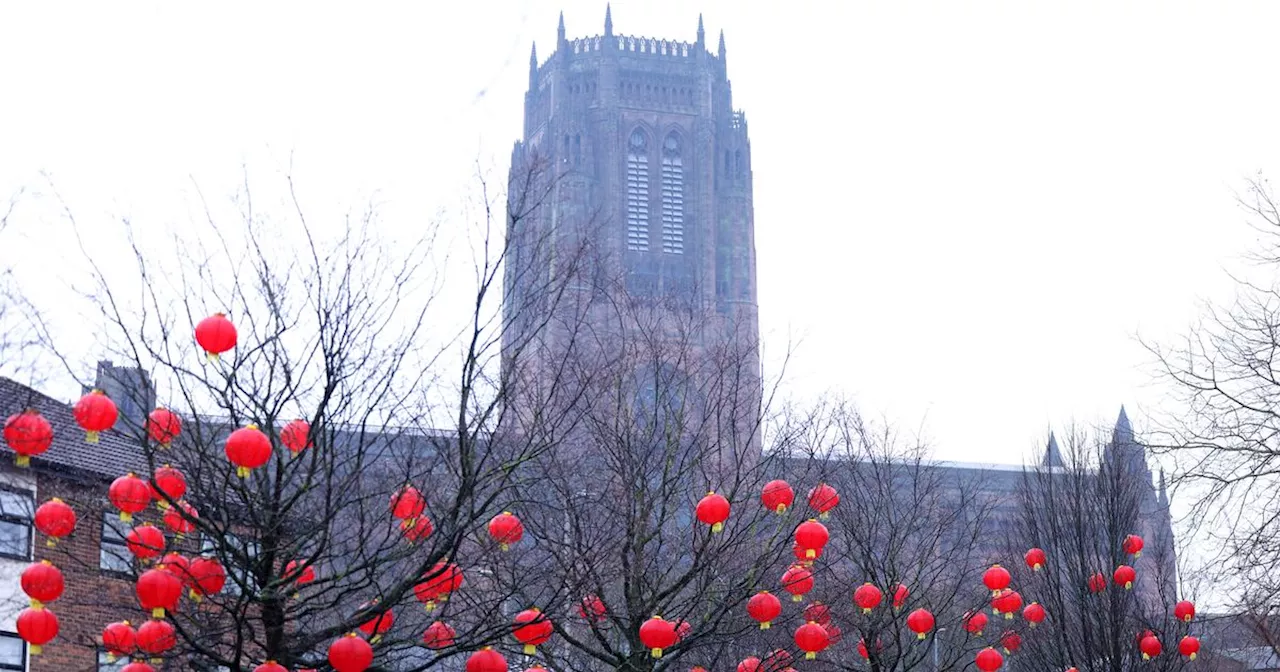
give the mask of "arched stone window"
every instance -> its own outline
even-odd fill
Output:
[[[628,138],[626,173],[627,195],[627,249],[633,251],[649,251],[649,210],[650,204],[649,169],[649,145],[647,135],[640,129],[635,129]]]
[[[684,227],[683,168],[681,140],[677,133],[673,132],[666,136],[662,149],[661,177],[662,213],[662,248],[664,253],[675,254],[682,254],[684,250]]]

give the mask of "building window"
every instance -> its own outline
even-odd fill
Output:
[[[26,670],[26,644],[16,633],[6,632],[0,632],[0,670]]]
[[[649,251],[649,171],[647,138],[641,130],[637,129],[631,135],[628,142],[627,167],[627,249],[633,251]]]
[[[112,661],[109,654],[105,651],[98,651],[97,656],[97,665],[96,670],[99,672],[120,672],[132,661],[127,657],[122,658]]]
[[[132,556],[127,547],[126,537],[127,533],[126,526],[116,515],[108,511],[104,511],[102,515],[102,528],[100,550],[100,569],[111,572],[120,573],[129,573],[132,569]]]
[[[662,227],[663,253],[682,254],[684,250],[683,169],[679,137],[674,132],[665,137],[661,170],[662,206]]]
[[[0,489],[0,556],[25,560],[31,559],[32,545],[32,520],[34,509],[34,496],[29,490]]]

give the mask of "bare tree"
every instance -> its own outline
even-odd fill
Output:
[[[269,659],[291,668],[324,668],[328,644],[363,625],[395,619],[389,631],[367,635],[376,647],[380,669],[423,670],[510,633],[507,622],[491,628],[492,614],[505,598],[486,577],[497,549],[484,534],[484,525],[511,502],[519,466],[546,451],[562,417],[540,413],[537,431],[515,431],[503,357],[518,363],[536,343],[549,318],[541,312],[518,334],[509,334],[498,302],[512,234],[532,225],[555,180],[535,161],[517,171],[496,204],[482,180],[469,315],[457,332],[442,339],[436,299],[445,277],[434,248],[436,228],[409,244],[393,245],[382,236],[373,210],[347,220],[331,235],[322,233],[294,197],[292,216],[281,226],[255,210],[247,188],[238,199],[240,222],[230,226],[207,210],[205,222],[188,230],[160,255],[129,235],[136,275],[124,286],[90,259],[97,287],[93,297],[108,325],[114,354],[156,380],[161,405],[182,415],[184,432],[167,448],[149,439],[143,426],[124,427],[137,439],[149,476],[168,463],[183,470],[189,487],[183,499],[161,498],[194,531],[168,549],[215,558],[227,569],[228,587],[171,615],[180,643],[171,654],[189,669],[249,670]],[[254,424],[270,438],[271,458],[242,478],[223,452],[230,430]],[[228,312],[240,333],[236,349],[208,362],[191,337],[196,322],[215,312]],[[534,278],[541,301],[554,305],[564,296],[580,256],[561,245],[561,276]],[[422,648],[424,629],[435,619],[447,619],[458,634],[450,647]],[[297,452],[286,447],[281,430],[295,418],[309,422],[309,444]],[[405,486],[415,486],[426,503],[422,514],[392,515]],[[436,590],[452,565],[481,590]],[[554,378],[543,383],[561,399],[575,396]],[[135,561],[129,571],[139,575],[149,564]],[[528,307],[508,304],[508,316]],[[315,581],[298,582],[311,570]]]
[[[1018,618],[1009,629],[1021,638],[1021,651],[1012,658],[1017,669],[1055,671],[1074,667],[1085,672],[1122,672],[1139,669],[1178,670],[1186,663],[1176,650],[1181,637],[1187,633],[1187,624],[1172,617],[1176,594],[1176,567],[1171,540],[1161,537],[1160,525],[1151,523],[1167,513],[1160,510],[1140,446],[1124,430],[1124,423],[1109,441],[1081,432],[1068,436],[1063,452],[1052,437],[1047,464],[1025,469],[1017,494],[1017,514],[1006,549],[1015,559],[1032,547],[1043,550],[1047,560],[1038,572],[1019,561],[1007,564],[1025,601],[1037,601],[1046,611],[1045,621],[1036,627]],[[1145,662],[1138,645],[1145,632],[1157,636],[1165,653]],[[1134,568],[1137,577],[1130,589],[1116,584],[1115,571],[1123,565]],[[1144,536],[1145,547],[1138,558],[1126,551],[1125,541],[1131,535]]]
[[[1280,210],[1268,181],[1255,178],[1238,201],[1259,236],[1257,247],[1247,256],[1256,264],[1257,277],[1236,277],[1237,294],[1232,305],[1209,305],[1181,341],[1174,343],[1145,343],[1155,360],[1157,377],[1166,385],[1178,405],[1161,422],[1153,449],[1170,457],[1176,465],[1174,483],[1191,507],[1185,518],[1207,554],[1200,570],[1207,582],[1231,587],[1230,594],[1239,597],[1235,608],[1269,614],[1280,604],[1280,527],[1280,445],[1280,381],[1276,376],[1280,337],[1280,286],[1276,272],[1280,259]]]

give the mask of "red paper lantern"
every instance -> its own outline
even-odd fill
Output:
[[[999,591],[997,595],[991,599],[991,603],[993,614],[1003,614],[1006,619],[1012,619],[1015,612],[1022,608],[1023,602],[1021,595],[1016,591],[1007,588]]]
[[[1046,612],[1044,608],[1036,602],[1032,602],[1023,609],[1023,618],[1028,621],[1030,627],[1035,627],[1046,619]]]
[[[829,639],[826,631],[821,625],[811,622],[799,625],[794,634],[794,640],[798,648],[805,652],[805,658],[811,660],[816,658],[818,653],[825,649],[829,644]]]
[[[691,623],[686,620],[678,620],[672,622],[676,627],[677,642],[681,641],[691,633],[692,629]]]
[[[375,643],[387,632],[392,628],[395,622],[395,613],[389,608],[384,611],[378,613],[370,619],[359,626],[359,630],[363,632],[366,636],[371,638],[370,642]],[[360,611],[377,604],[377,599],[374,602],[360,606]]]
[[[433,525],[429,517],[422,515],[417,517],[400,521],[400,528],[404,537],[412,544],[427,538],[434,530]]]
[[[299,586],[306,585],[316,580],[316,574],[314,568],[309,564],[302,568],[292,581]],[[300,565],[298,561],[292,560],[286,564],[284,574],[287,576],[293,575],[298,570]]]
[[[118,410],[113,401],[100,390],[94,390],[88,394],[84,395],[73,407],[73,415],[76,421],[86,432],[86,443],[95,444],[99,442],[99,433],[112,429],[118,417]]]
[[[229,435],[225,443],[225,452],[227,459],[237,466],[237,475],[241,478],[247,478],[253,469],[261,467],[269,461],[272,451],[270,440],[254,423],[234,431]]]
[[[180,501],[187,491],[187,483],[183,472],[167,464],[156,469],[153,476],[154,485],[151,486],[152,495],[161,509],[166,509],[170,508],[169,500]]]
[[[830,624],[831,618],[829,607],[821,602],[813,602],[804,609],[803,614],[804,621],[811,621],[823,625]]]
[[[103,646],[107,653],[109,662],[114,662],[117,658],[130,656],[134,652],[136,644],[136,632],[128,620],[107,624],[102,633],[102,640]]]
[[[1087,578],[1087,586],[1091,593],[1099,593],[1105,590],[1106,586],[1106,582],[1105,578],[1101,572],[1097,572]]]
[[[1113,572],[1113,580],[1115,584],[1124,586],[1126,590],[1131,589],[1136,579],[1136,572],[1133,567],[1126,565],[1121,565]]]
[[[178,502],[178,507],[170,507],[163,516],[163,521],[166,527],[180,539],[185,535],[195,530],[195,520],[199,520],[199,514],[195,507],[183,500]]]
[[[175,575],[185,584],[189,581],[190,575],[190,561],[179,553],[175,552],[166,553],[159,562],[163,569]]]
[[[829,516],[829,511],[839,504],[840,498],[838,493],[835,488],[825,483],[821,483],[809,492],[808,501],[809,506],[814,510],[819,512],[820,518],[825,520]]]
[[[883,595],[879,588],[869,583],[864,583],[855,590],[853,596],[853,600],[862,610],[864,614],[868,614],[882,602]]]
[[[779,599],[767,591],[762,591],[749,598],[747,605],[747,611],[750,617],[758,622],[761,630],[771,628],[771,622],[781,614],[782,606]]]
[[[523,538],[524,528],[520,520],[510,512],[502,512],[489,521],[488,530],[491,537],[499,544],[500,550],[505,551],[509,549],[510,545],[517,543]]]
[[[827,632],[830,646],[833,646],[840,642],[842,638],[842,630],[833,622],[829,622],[825,624],[821,624]]]
[[[489,647],[486,647],[471,654],[466,662],[465,672],[507,672],[508,668],[507,662],[501,654]]]
[[[59,623],[57,618],[50,609],[32,607],[22,610],[17,618],[16,628],[20,637],[29,644],[29,651],[31,655],[40,655],[43,646],[56,637],[59,631]]]
[[[37,507],[34,516],[34,524],[37,530],[49,537],[46,541],[47,546],[52,547],[56,545],[56,540],[67,536],[73,531],[77,522],[77,518],[73,508],[58,498],[53,498]]]
[[[981,672],[994,672],[1000,668],[1003,664],[1003,656],[993,648],[987,647],[978,653],[975,658],[975,664]]]
[[[909,629],[916,633],[918,639],[923,640],[927,637],[927,633],[933,629],[935,623],[935,619],[931,612],[925,609],[921,608],[913,611],[908,615],[906,622]]]
[[[775,649],[764,657],[762,661],[762,672],[768,672],[783,671],[789,669],[792,662],[792,656],[786,649]]]
[[[209,361],[217,361],[220,355],[234,348],[237,343],[237,332],[235,327],[225,314],[217,313],[200,321],[195,328],[195,338],[198,344],[205,352]]]
[[[42,560],[27,567],[22,573],[20,579],[21,588],[30,600],[30,607],[39,608],[46,604],[57,600],[64,592],[64,579],[60,570],[47,560]]]
[[[149,523],[144,523],[130,530],[126,538],[128,550],[138,559],[148,559],[160,556],[165,551],[165,539],[162,532]]]
[[[1140,557],[1144,546],[1144,541],[1141,536],[1130,534],[1123,540],[1123,548],[1124,552],[1135,557]]]
[[[150,620],[142,624],[137,630],[136,641],[137,649],[142,653],[148,654],[151,658],[151,662],[158,663],[158,658],[176,645],[176,635],[174,626],[167,621],[159,620]]]
[[[988,623],[988,617],[981,611],[976,611],[966,615],[964,619],[964,628],[970,633],[976,635],[981,635]]]
[[[137,514],[146,509],[151,500],[151,491],[149,485],[142,479],[131,472],[114,480],[108,491],[108,497],[111,502],[120,512],[120,520],[124,522],[131,522],[133,514]]]
[[[779,514],[784,513],[792,504],[794,500],[794,492],[791,487],[785,480],[775,479],[765,484],[761,493],[761,501],[765,507]]]
[[[425,629],[422,640],[425,646],[430,649],[437,650],[453,646],[456,638],[456,632],[452,627],[441,621],[435,621]]]
[[[51,424],[35,410],[28,410],[9,417],[4,424],[3,436],[7,446],[17,454],[15,464],[19,467],[27,467],[30,463],[30,457],[44,453],[51,445],[53,438],[53,432]]]
[[[175,610],[182,593],[183,581],[171,572],[165,570],[163,566],[158,566],[143,573],[138,579],[135,589],[141,607],[146,610],[150,610],[154,619],[164,619],[166,610]],[[191,567],[192,571],[194,576],[195,567]]]
[[[1194,603],[1184,600],[1179,602],[1175,605],[1174,612],[1174,616],[1179,620],[1185,622],[1191,622],[1195,615],[1195,608]]]
[[[178,415],[167,409],[157,408],[149,414],[145,424],[145,428],[149,438],[162,448],[166,448],[181,434],[181,421]]]
[[[900,609],[904,606],[909,595],[909,589],[904,584],[898,583],[894,589],[893,604],[895,610]]]
[[[289,672],[288,669],[272,660],[269,660],[254,668],[254,672]]]
[[[463,583],[463,575],[457,565],[451,563],[446,565],[442,562],[437,562],[424,576],[424,581],[414,586],[415,595],[425,606],[427,611],[433,610],[437,601],[446,601],[450,592],[460,588]]]
[[[865,659],[869,659],[869,652],[866,645],[865,640],[859,640],[856,648],[859,655]]]
[[[813,588],[814,582],[812,575],[808,570],[801,566],[797,565],[791,565],[784,573],[781,580],[785,590],[792,595],[792,600],[798,602],[802,600],[804,595]]]
[[[795,544],[804,550],[806,559],[815,559],[820,551],[824,548],[829,539],[829,533],[827,527],[813,518],[798,525],[794,533]]]
[[[1010,654],[1017,651],[1021,644],[1021,637],[1017,632],[1011,631],[1006,631],[1001,638],[1001,645],[1005,652],[1005,653]]]
[[[523,651],[525,655],[535,655],[536,647],[549,641],[554,631],[554,627],[549,618],[536,608],[531,608],[520,612],[514,617],[513,637],[523,645]]]
[[[139,661],[135,661],[122,668],[120,672],[155,672],[154,668],[150,665],[144,662]]]
[[[741,660],[736,669],[736,672],[763,672],[762,664],[759,658],[751,656]]]
[[[597,596],[593,594],[589,594],[582,599],[579,604],[578,611],[580,617],[587,621],[599,624],[607,617],[607,608],[603,601]]]
[[[1197,637],[1188,635],[1181,638],[1178,645],[1180,654],[1191,660],[1195,660],[1198,654],[1200,647],[1200,643]]]
[[[1045,551],[1039,548],[1034,547],[1027,551],[1024,557],[1026,564],[1035,571],[1039,571],[1047,564],[1047,559]]]
[[[328,649],[328,659],[331,666],[338,672],[364,672],[373,662],[373,650],[369,643],[358,637],[353,631],[333,642]]]
[[[227,580],[227,576],[224,568],[216,558],[200,557],[192,560],[189,565],[191,596],[198,601],[202,598],[221,592]]]
[[[998,564],[995,564],[985,571],[983,577],[983,584],[991,591],[993,596],[997,595],[1001,591],[1008,587],[1011,581],[1011,575],[1007,570]]]
[[[710,525],[713,533],[717,533],[721,531],[730,514],[730,503],[725,497],[712,491],[702,498],[697,504],[695,511],[696,516],[702,524]]]
[[[395,518],[403,520],[411,520],[421,515],[425,509],[425,501],[419,491],[413,485],[405,485],[391,496],[391,512]]]
[[[644,646],[649,649],[653,658],[661,658],[664,649],[671,647],[677,642],[676,626],[656,615],[646,621],[639,627],[639,637]]]
[[[310,432],[310,426],[307,421],[300,419],[295,419],[286,424],[279,433],[281,443],[295,456],[311,445]]]
[[[1142,638],[1139,647],[1142,653],[1144,660],[1149,660],[1160,655],[1162,651],[1162,646],[1160,641],[1154,634],[1150,634]]]

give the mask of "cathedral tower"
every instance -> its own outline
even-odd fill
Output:
[[[607,8],[601,35],[568,39],[562,14],[553,53],[540,63],[535,45],[530,60],[523,135],[512,152],[509,252],[504,292],[508,333],[504,339],[504,365],[508,369],[515,346],[536,326],[549,334],[539,338],[543,358],[555,358],[577,330],[565,324],[588,327],[592,343],[633,338],[640,331],[659,333],[697,348],[704,361],[671,361],[672,377],[706,377],[708,362],[729,345],[743,354],[752,375],[750,399],[759,404],[759,350],[750,146],[745,115],[733,109],[723,32],[714,53],[708,47],[700,16],[694,42],[615,34],[611,11]],[[571,295],[562,299],[554,277],[577,260]],[[558,310],[575,317],[551,316]],[[588,250],[580,259],[573,251]]]

